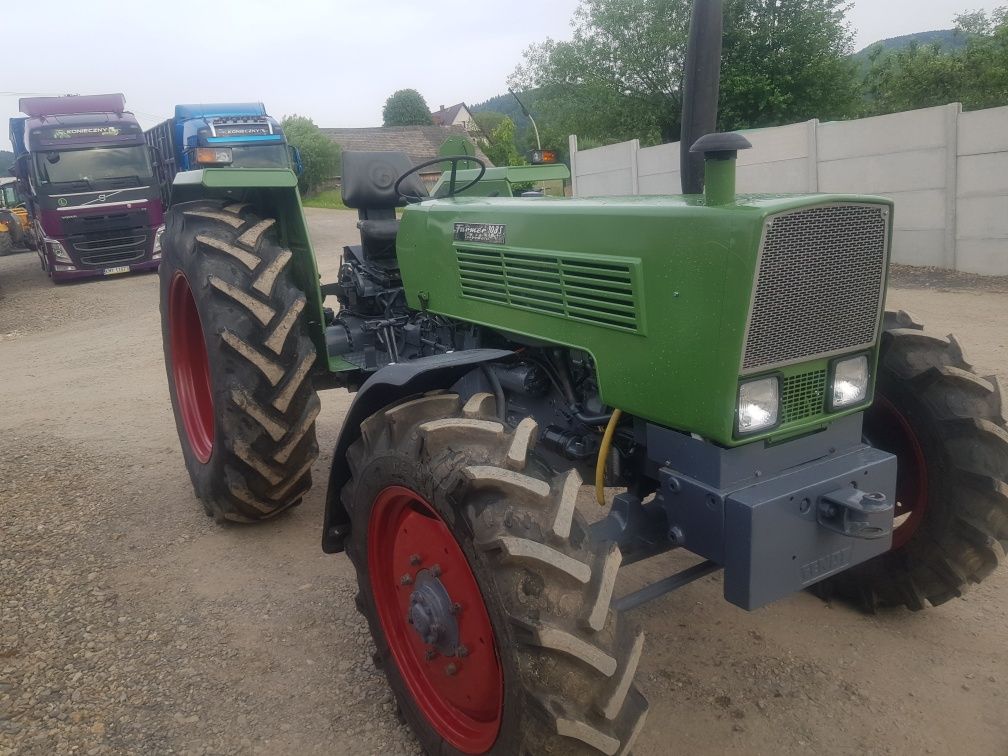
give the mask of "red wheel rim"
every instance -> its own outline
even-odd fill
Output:
[[[180,412],[190,448],[201,463],[206,463],[211,456],[214,439],[214,417],[208,358],[204,335],[199,315],[191,289],[184,274],[176,272],[171,282],[169,290],[168,314],[173,380]]]
[[[389,486],[377,495],[370,514],[368,541],[368,569],[377,612],[390,652],[415,702],[438,734],[455,748],[470,755],[486,752],[496,741],[502,720],[503,680],[491,622],[476,579],[461,548],[440,516],[418,493],[401,486]],[[460,655],[431,654],[434,645],[426,643],[409,617],[414,587],[434,575],[440,580],[454,605],[452,616],[457,623]]]
[[[898,466],[897,475],[895,515],[892,548],[897,549],[905,545],[918,529],[923,519],[927,504],[928,477],[923,449],[917,436],[906,417],[884,396],[876,394],[874,403],[865,415],[864,434],[871,445],[895,455]]]

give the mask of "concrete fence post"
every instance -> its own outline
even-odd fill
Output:
[[[808,154],[807,163],[807,170],[808,192],[815,193],[819,191],[819,183],[818,172],[819,168],[818,149],[818,136],[819,119],[812,119],[807,122],[807,150]]]
[[[639,165],[638,160],[640,145],[638,139],[634,139],[628,142],[629,154],[629,163],[631,178],[631,187],[633,195],[639,195]]]
[[[945,106],[945,216],[944,259],[946,268],[958,270],[957,233],[958,158],[958,123],[962,108],[961,103],[952,103]]]
[[[578,196],[578,183],[577,162],[578,142],[576,134],[571,134],[568,138],[570,171],[571,173],[571,196]]]

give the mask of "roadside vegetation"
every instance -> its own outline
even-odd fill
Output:
[[[330,189],[318,192],[303,199],[303,205],[307,207],[330,209],[347,209],[342,201],[340,189]]]
[[[865,117],[959,101],[967,110],[1008,104],[1008,6],[958,15],[953,29],[880,42],[855,55],[848,0],[807,0],[798,4],[774,0],[727,0],[725,4],[724,46],[718,128],[724,130],[767,127],[810,119],[837,120]],[[576,133],[583,148],[637,138],[645,145],[679,140],[680,91],[690,0],[582,0],[571,20],[571,39],[563,41],[548,38],[529,47],[509,81],[534,113],[544,145],[566,154],[567,134]],[[510,95],[502,95],[470,108],[490,140],[483,148],[488,155],[524,155],[536,145],[531,126]],[[513,146],[506,143],[505,118],[514,124]]]
[[[309,117],[296,115],[283,117],[282,126],[288,142],[299,150],[303,165],[303,171],[299,179],[299,188],[302,194],[308,194],[317,189],[327,179],[338,174],[340,162],[340,147],[323,133]]]

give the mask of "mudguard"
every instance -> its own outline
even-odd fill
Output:
[[[513,355],[511,351],[492,349],[474,349],[422,358],[385,367],[374,374],[361,386],[347,414],[334,450],[327,491],[322,546],[324,553],[336,553],[343,550],[345,541],[350,531],[350,519],[341,502],[341,490],[351,477],[346,455],[350,447],[360,436],[361,422],[382,408],[406,397],[450,386],[475,367],[485,363],[503,360]]]

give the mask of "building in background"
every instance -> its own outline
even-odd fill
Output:
[[[461,126],[475,142],[488,141],[488,138],[474,118],[465,103],[460,102],[447,108],[443,105],[439,106],[439,110],[431,112],[431,117],[435,125],[444,127]]]

